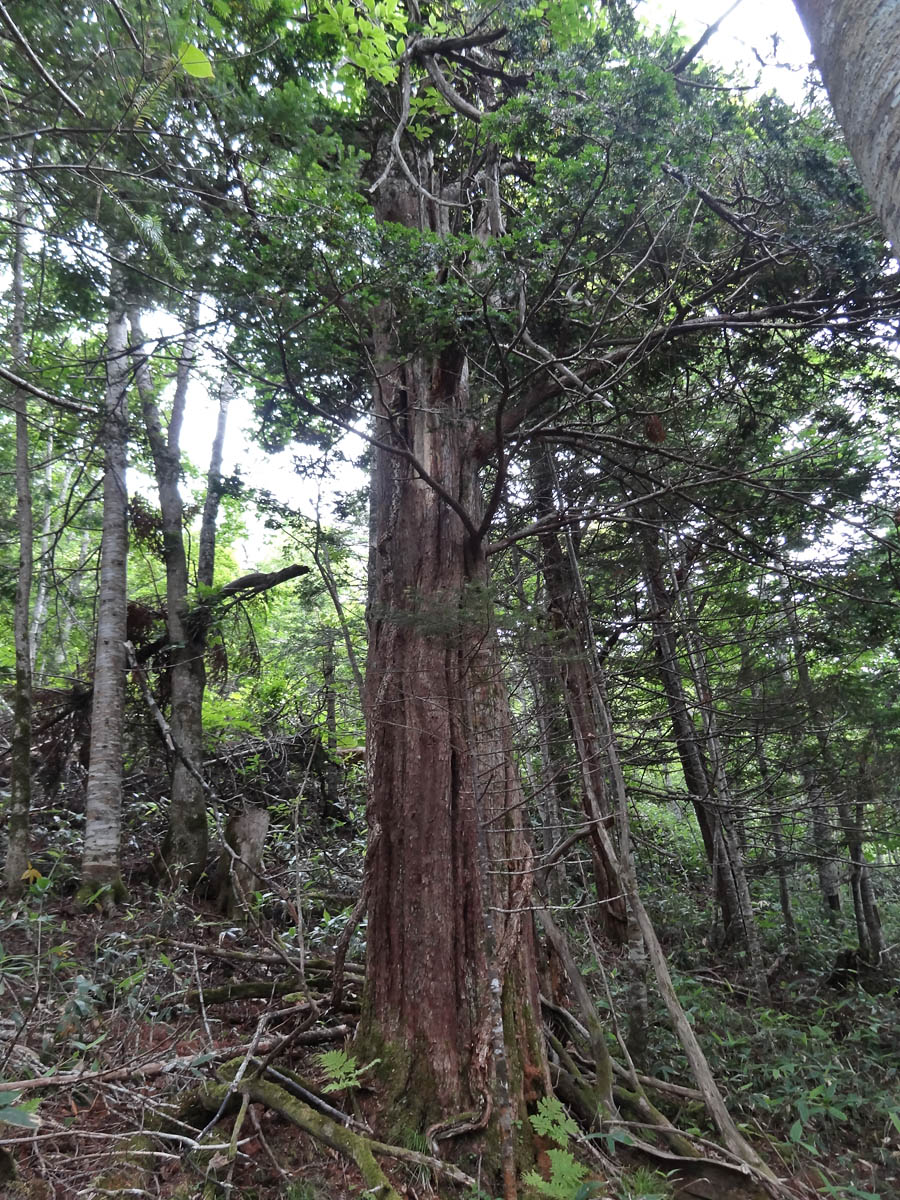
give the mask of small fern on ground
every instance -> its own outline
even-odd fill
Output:
[[[571,1200],[574,1195],[583,1189],[583,1183],[587,1170],[574,1156],[568,1148],[570,1139],[578,1134],[578,1127],[557,1098],[553,1097],[541,1097],[538,1106],[538,1112],[529,1119],[537,1135],[548,1137],[557,1147],[547,1151],[551,1168],[549,1180],[545,1180],[535,1169],[525,1174],[524,1183],[555,1200]]]

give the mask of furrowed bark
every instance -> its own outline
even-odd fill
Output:
[[[513,1121],[525,1118],[525,1088],[542,1093],[547,1080],[528,899],[531,861],[524,830],[524,799],[514,766],[509,715],[489,597],[486,560],[474,535],[482,513],[475,448],[479,433],[471,410],[465,354],[456,346],[400,363],[394,357],[391,313],[383,310],[376,319],[376,432],[382,447],[375,451],[372,496],[366,746],[371,784],[369,818],[374,840],[368,870],[370,885],[367,980],[361,1035],[384,1059],[393,1102],[413,1125],[428,1126],[433,1139],[484,1129],[506,1145]],[[377,207],[379,219],[418,227],[420,198],[398,187],[382,188]],[[514,1195],[507,1152],[503,1153],[504,1191]]]
[[[900,87],[900,21],[896,5],[879,0],[794,0],[809,37],[815,57],[837,117],[862,180],[872,198],[882,226],[896,253],[900,253],[900,189],[896,186],[900,171],[900,110],[896,101]]]

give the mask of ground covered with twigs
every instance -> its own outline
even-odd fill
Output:
[[[476,1164],[453,1165],[450,1153],[421,1136],[400,1147],[379,1142],[377,1072],[354,1057],[352,1039],[362,996],[365,922],[353,926],[363,850],[361,823],[349,818],[317,827],[306,840],[276,836],[264,879],[240,918],[223,917],[211,899],[169,891],[148,875],[150,823],[134,831],[129,901],[111,915],[76,907],[64,852],[58,870],[35,881],[22,902],[0,901],[0,1192],[11,1200],[80,1200],[102,1196],[266,1200],[326,1200],[375,1195],[421,1200],[431,1196],[492,1200]],[[654,912],[682,1003],[701,1039],[739,1127],[773,1169],[786,1196],[892,1197],[900,1194],[900,1107],[895,1048],[900,1011],[892,978],[869,981],[833,969],[840,947],[821,937],[805,940],[806,949],[772,954],[771,1005],[762,1008],[745,985],[740,963],[704,946],[704,930],[688,916],[693,900],[682,887]],[[556,915],[578,965],[547,961],[544,1018],[560,1106],[536,1113],[539,1157],[523,1197],[742,1200],[768,1193],[719,1146],[681,1050],[651,989],[644,1060],[635,1068],[621,1052],[628,1000],[626,964],[601,939],[586,908]],[[585,1003],[593,1005],[614,1063],[618,1123],[600,1122],[590,1107],[599,1075]],[[588,988],[587,1002],[569,973],[574,969]],[[335,961],[345,957],[336,989]]]

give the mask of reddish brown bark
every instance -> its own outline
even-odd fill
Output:
[[[445,1113],[477,1107],[486,1082],[489,961],[485,949],[485,897],[494,908],[495,958],[503,979],[506,963],[517,960],[523,983],[511,1006],[538,1012],[529,920],[505,911],[527,902],[530,857],[523,830],[523,798],[512,760],[507,703],[490,618],[483,557],[470,551],[461,519],[409,464],[379,450],[374,483],[372,589],[367,687],[369,762],[372,780],[371,820],[382,832],[372,860],[368,971],[369,1005],[382,1035],[424,1057],[440,1093],[429,1098]],[[470,452],[464,363],[447,355],[427,374],[407,365],[382,382],[381,409],[394,408],[395,421],[432,477],[469,509],[478,498]]]
[[[473,534],[482,510],[474,451],[478,431],[470,407],[465,356],[455,348],[401,364],[392,361],[389,316],[376,329],[379,375],[375,398],[376,436],[387,448],[376,449],[373,476],[370,572],[369,646],[366,687],[370,817],[374,838],[368,864],[370,888],[366,1006],[361,1035],[396,1051],[390,1089],[417,1121],[437,1124],[465,1113],[479,1125],[522,1113],[528,1083],[545,1077],[530,910],[531,858],[524,832],[524,802],[512,755],[508,706],[491,618],[486,563]],[[503,1077],[510,1066],[509,1103]]]

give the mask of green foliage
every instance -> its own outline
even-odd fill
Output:
[[[195,46],[184,43],[180,46],[178,53],[178,63],[185,73],[195,78],[212,78],[214,74],[212,66],[206,54]]]
[[[19,1092],[0,1093],[0,1123],[27,1129],[35,1129],[39,1127],[41,1122],[37,1112],[40,1102],[39,1098],[32,1099],[19,1102],[23,1093]]]
[[[362,1066],[358,1066],[355,1058],[341,1049],[333,1049],[319,1053],[316,1057],[318,1062],[330,1081],[322,1090],[328,1093],[358,1088],[364,1074],[382,1060],[377,1058]]]
[[[561,1200],[570,1200],[579,1189],[587,1173],[587,1169],[577,1161],[568,1148],[570,1141],[578,1132],[578,1127],[556,1097],[543,1096],[539,1100],[537,1113],[529,1118],[537,1135],[548,1137],[557,1144],[546,1152],[550,1162],[550,1177],[547,1181],[535,1170],[529,1171],[524,1178],[525,1183],[545,1195]]]
[[[538,1103],[538,1111],[530,1117],[531,1124],[537,1134],[551,1139],[560,1147],[567,1147],[571,1139],[577,1135],[579,1131],[577,1124],[567,1112],[561,1102],[555,1096],[542,1096]]]
[[[639,1167],[627,1173],[623,1181],[623,1191],[621,1200],[665,1200],[672,1195],[672,1191],[668,1184],[667,1176],[651,1168]]]

